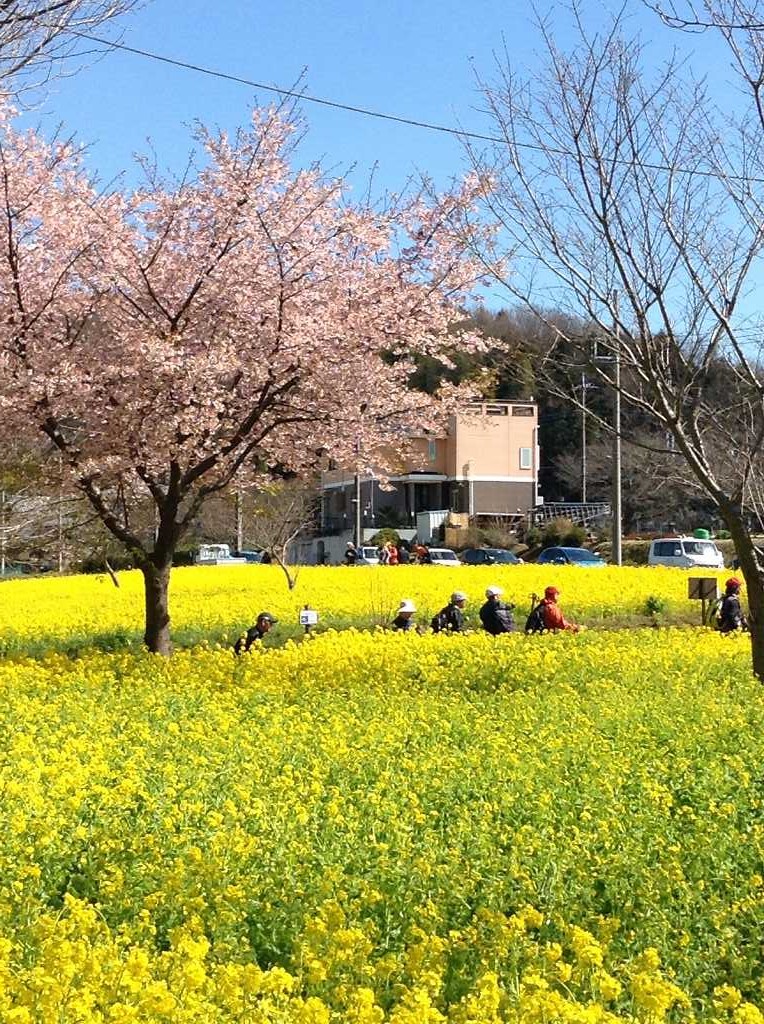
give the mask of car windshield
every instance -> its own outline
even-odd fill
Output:
[[[602,560],[597,554],[586,549],[567,549],[566,554],[570,561],[575,562],[588,562],[593,561],[598,562]]]
[[[430,550],[430,556],[433,561],[451,561],[456,560],[456,554],[450,551],[444,551]]]
[[[701,555],[707,555],[716,556],[716,549],[714,544],[710,542],[696,541],[684,541],[684,550],[686,554],[698,556]]]

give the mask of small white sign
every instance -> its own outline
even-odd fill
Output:
[[[318,622],[319,618],[318,611],[307,609],[299,612],[299,623],[303,626],[315,626]]]

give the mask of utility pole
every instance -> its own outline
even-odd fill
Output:
[[[237,489],[235,495],[236,534],[236,549],[237,553],[242,552],[244,545],[243,512],[243,503],[241,490]]]
[[[581,485],[582,503],[586,505],[587,499],[587,443],[586,420],[586,391],[587,385],[585,372],[581,373],[581,390],[582,394],[581,403],[582,415],[581,438]]]
[[[361,496],[361,478],[358,465],[357,464],[355,476],[355,496],[354,500],[355,508],[355,517],[354,540],[357,548],[361,546],[362,542],[362,519]]]
[[[355,494],[355,535],[354,539],[357,549],[361,546],[363,541],[362,532],[361,480],[360,470],[361,440],[360,431],[357,436],[355,445],[356,451]],[[365,401],[360,404],[360,411],[362,417],[366,411],[369,404]]]
[[[58,571],[59,575],[63,574],[64,568],[64,527],[63,504],[63,469],[61,452],[59,450],[58,457],[59,486],[58,489],[58,508],[57,553]]]
[[[6,568],[6,544],[7,540],[6,535],[6,525],[7,521],[6,504],[6,493],[4,489],[0,493],[0,576],[5,576]]]
[[[613,291],[614,334],[615,341],[614,350],[614,415],[612,503],[613,530],[612,535],[612,563],[618,566],[622,566],[622,464],[621,441],[621,360],[620,343],[619,300],[618,291]]]
[[[361,486],[360,464],[361,442],[358,437],[355,444],[356,454],[356,461],[354,483],[354,543],[358,549],[362,543],[362,525]]]

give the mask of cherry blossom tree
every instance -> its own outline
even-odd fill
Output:
[[[74,483],[112,534],[128,549],[145,577],[146,646],[161,654],[170,651],[168,588],[173,551],[209,496],[226,490],[235,478],[249,485],[272,471],[306,471],[328,457],[352,466],[360,452],[402,454],[412,430],[435,429],[452,408],[456,394],[445,390],[433,398],[407,388],[414,357],[438,352],[478,271],[464,253],[460,223],[477,185],[471,180],[435,202],[431,197],[392,201],[382,210],[349,202],[345,182],[325,176],[318,166],[293,170],[297,120],[276,110],[256,110],[250,127],[232,136],[197,130],[202,159],[179,181],[165,181],[146,163],[144,186],[133,194],[100,194],[82,167],[82,155],[70,145],[48,144],[35,133],[16,133],[7,112],[0,125],[0,431],[55,446]],[[138,529],[134,509],[149,497],[156,510],[152,535]],[[459,343],[477,348],[478,340],[466,332]]]

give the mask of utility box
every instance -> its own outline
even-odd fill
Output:
[[[417,513],[416,519],[417,523],[417,538],[420,543],[425,544],[429,544],[438,539],[436,535],[448,518],[450,514],[448,510],[440,510],[436,511],[426,511]]]

